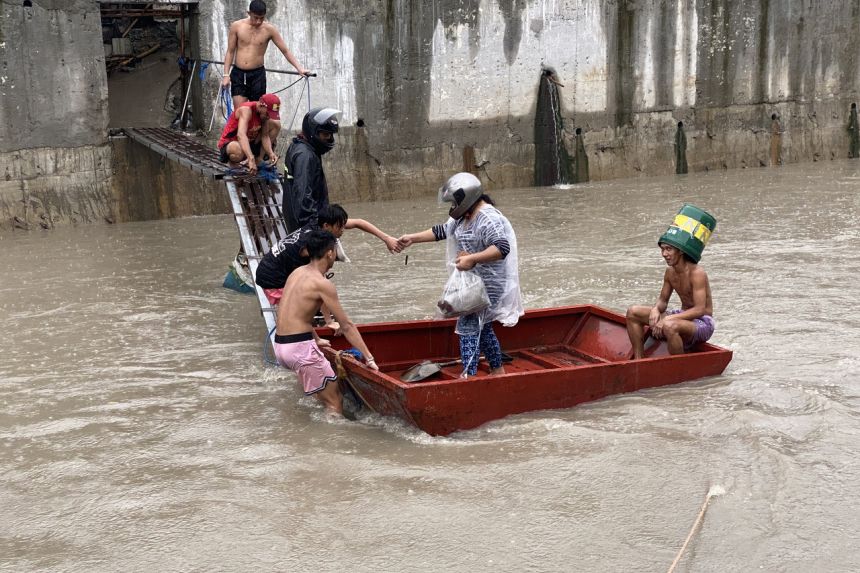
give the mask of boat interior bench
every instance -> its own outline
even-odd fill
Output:
[[[508,328],[498,325],[494,329],[503,349],[513,360],[504,364],[506,374],[569,368],[611,363],[629,359],[631,349],[624,324],[608,320],[587,310],[578,313],[555,316],[544,316],[538,325],[528,314],[516,327]],[[453,362],[459,358],[458,339],[451,326],[437,321],[428,321],[426,337],[412,331],[403,333],[404,340],[409,340],[408,347],[413,358],[405,360],[400,356],[396,357],[374,350],[381,371],[397,379],[407,370],[423,360],[439,363]],[[419,382],[429,383],[457,379],[462,372],[461,363],[443,366],[439,373]],[[483,356],[478,366],[477,377],[489,375],[490,367]],[[371,349],[375,346],[373,332],[367,332],[362,334]],[[401,351],[405,351],[404,345],[398,345]],[[422,339],[426,344],[419,344]]]

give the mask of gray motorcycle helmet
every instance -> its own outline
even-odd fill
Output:
[[[467,211],[478,202],[484,193],[480,180],[471,173],[462,172],[456,174],[449,178],[439,191],[439,196],[440,202],[448,202],[453,204],[449,212],[449,216],[455,219],[459,219],[464,216]]]
[[[333,134],[337,133],[339,128],[338,121],[338,117],[342,111],[332,108],[314,108],[307,113],[303,119],[302,128],[303,132],[317,152],[321,155],[331,150],[335,144],[334,136],[330,142],[324,142],[320,140],[319,134],[322,130]]]

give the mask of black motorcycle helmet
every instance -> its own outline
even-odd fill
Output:
[[[302,125],[302,131],[315,150],[321,155],[331,150],[335,145],[334,134],[338,132],[338,116],[342,112],[333,108],[314,108],[307,113],[304,117]],[[319,137],[319,133],[323,131],[333,134],[330,142],[323,142]]]

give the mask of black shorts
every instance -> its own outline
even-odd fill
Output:
[[[253,154],[255,158],[258,157],[262,149],[262,144],[261,140],[256,142],[250,142],[250,147]],[[223,163],[229,163],[229,158],[226,149],[230,142],[224,144],[220,149],[219,161]]]
[[[251,70],[243,70],[235,66],[231,70],[230,76],[231,84],[231,95],[244,97],[251,101],[258,101],[260,97],[266,93],[266,72],[264,66]]]

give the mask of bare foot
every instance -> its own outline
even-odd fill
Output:
[[[501,375],[506,373],[503,365],[499,367],[490,370],[489,374],[492,375]]]

